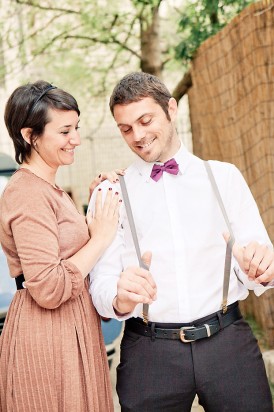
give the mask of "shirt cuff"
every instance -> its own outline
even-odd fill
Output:
[[[108,318],[112,318],[121,321],[126,320],[132,317],[132,312],[126,314],[121,316],[117,315],[112,305],[113,300],[117,295],[117,278],[115,277],[114,279],[112,278],[109,279],[107,285],[108,285],[107,290],[104,284],[96,284],[96,281],[94,285],[91,281],[90,292],[94,305],[101,316]]]
[[[265,284],[258,284],[253,280],[248,280],[247,275],[238,267],[234,266],[234,272],[236,275],[239,281],[249,290],[253,290],[256,296],[258,296],[262,295],[265,291],[274,287],[274,280],[264,285]]]
[[[261,295],[266,291],[269,289],[272,289],[274,286],[274,281],[269,282],[267,285],[258,284],[254,289],[254,292],[256,296],[260,296]]]

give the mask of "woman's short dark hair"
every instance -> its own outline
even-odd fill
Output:
[[[33,141],[43,134],[46,124],[50,121],[49,114],[49,109],[58,110],[75,111],[80,115],[78,105],[73,96],[63,90],[53,86],[49,83],[43,80],[39,80],[16,88],[9,98],[6,105],[4,117],[6,126],[15,148],[15,159],[18,164],[21,164],[29,158]],[[30,145],[23,138],[21,132],[22,128],[32,128],[31,139]]]
[[[170,121],[170,117],[168,111],[168,104],[171,97],[171,94],[167,88],[158,77],[147,73],[141,72],[133,72],[123,77],[118,83],[115,87],[110,98],[110,109],[113,115],[115,105],[125,105],[130,103],[139,101],[144,98],[150,97],[157,103],[161,106],[167,117]]]

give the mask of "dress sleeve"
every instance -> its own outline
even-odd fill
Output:
[[[5,195],[2,200],[2,213],[5,223],[4,228],[9,236],[13,238],[22,269],[25,279],[25,285],[34,300],[42,307],[49,309],[53,309],[58,307],[67,300],[76,298],[82,292],[84,284],[84,280],[81,273],[77,267],[69,261],[61,259],[59,241],[59,228],[55,210],[56,206],[48,191],[41,185],[42,187],[30,185],[31,186],[25,187],[19,198],[14,187],[10,187],[5,191]]]

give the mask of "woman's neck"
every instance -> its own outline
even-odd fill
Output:
[[[38,161],[37,163],[35,160],[29,160],[27,164],[27,162],[23,162],[20,168],[24,168],[29,170],[36,175],[54,186],[55,186],[55,181],[56,173],[57,171],[51,168],[47,165],[40,165]]]

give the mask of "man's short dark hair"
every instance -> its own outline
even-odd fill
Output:
[[[115,87],[110,98],[110,109],[113,115],[115,105],[126,105],[130,103],[139,101],[147,97],[151,97],[155,102],[161,106],[167,117],[170,121],[170,117],[168,111],[168,105],[169,101],[172,96],[167,88],[159,78],[153,75],[147,73],[141,72],[133,72],[123,77],[118,83]]]
[[[4,117],[6,126],[15,148],[15,159],[18,164],[21,164],[29,158],[33,141],[43,134],[46,125],[50,120],[48,113],[49,109],[57,110],[76,111],[79,116],[80,112],[77,103],[73,96],[63,90],[53,86],[49,83],[43,80],[39,80],[16,88],[9,98],[6,105]],[[22,128],[32,128],[31,139],[30,145],[23,138],[21,132]]]

